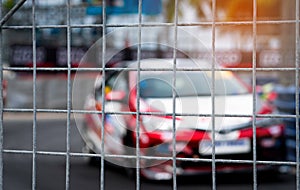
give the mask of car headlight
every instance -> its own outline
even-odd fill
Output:
[[[146,115],[142,117],[142,122],[144,126],[147,131],[154,131],[159,130],[164,131],[169,130],[169,131],[173,129],[173,121],[172,117],[160,116],[148,115]],[[175,121],[175,126],[177,127],[179,124],[179,119],[176,118]]]

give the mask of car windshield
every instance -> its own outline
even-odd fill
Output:
[[[196,71],[176,71],[176,86],[175,90],[176,96],[184,97],[189,96],[211,96],[212,92],[212,73],[208,71],[194,72]],[[140,96],[143,98],[168,98],[172,97],[173,91],[172,87],[173,81],[174,72],[162,72],[158,74],[154,72],[146,73],[141,72],[140,81]],[[248,89],[229,71],[217,71],[214,76],[215,80],[215,96],[226,95],[233,95],[244,94],[248,93]]]

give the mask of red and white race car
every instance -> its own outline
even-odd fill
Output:
[[[270,114],[273,109],[270,105],[261,102],[259,98],[254,98],[250,88],[244,83],[231,71],[224,69],[217,68],[212,72],[210,62],[203,60],[177,59],[175,65],[172,59],[146,59],[139,62],[120,62],[107,69],[105,75],[98,77],[95,84],[95,91],[88,97],[85,107],[89,112],[85,115],[83,124],[79,128],[90,152],[99,153],[104,151],[106,160],[117,165],[123,166],[130,170],[138,165],[142,176],[148,179],[161,180],[171,179],[174,172],[178,175],[191,175],[203,173],[208,173],[212,171],[212,155],[216,154],[216,172],[252,171],[253,165],[253,146],[255,146],[257,160],[264,161],[277,159],[282,161],[284,156],[283,125],[275,119],[256,117],[255,130],[253,130],[253,112],[260,114]],[[257,164],[258,169],[272,169],[269,165]],[[256,131],[256,145],[253,144],[253,131]],[[176,163],[177,170],[173,170],[173,163]],[[173,159],[176,154],[176,162]]]

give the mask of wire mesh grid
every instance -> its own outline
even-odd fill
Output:
[[[181,116],[203,116],[212,118],[212,151],[211,158],[206,159],[202,158],[181,158],[177,157],[176,146],[176,118],[178,115],[176,112],[176,93],[173,87],[172,98],[172,113],[168,114],[172,117],[172,157],[152,157],[140,155],[140,141],[136,141],[136,152],[134,156],[136,159],[135,167],[140,168],[140,159],[172,160],[172,178],[173,190],[177,189],[177,161],[207,162],[211,164],[212,189],[217,189],[216,163],[241,163],[253,165],[253,189],[258,189],[258,165],[287,165],[296,167],[296,189],[300,189],[299,173],[299,127],[296,128],[296,161],[263,161],[257,159],[257,142],[256,135],[253,135],[252,148],[253,151],[252,160],[226,159],[217,159],[215,149],[216,137],[215,118],[220,117],[252,117],[252,128],[253,134],[257,133],[256,122],[258,118],[292,118],[296,119],[296,125],[299,126],[299,94],[295,92],[296,114],[257,114],[256,102],[257,103],[256,89],[257,72],[262,71],[270,72],[277,71],[281,72],[290,71],[295,72],[295,82],[294,86],[298,89],[299,83],[299,7],[299,0],[295,0],[296,4],[295,9],[296,14],[295,19],[290,20],[262,21],[257,19],[257,6],[258,0],[253,0],[253,17],[251,21],[241,21],[237,22],[229,21],[223,22],[217,21],[216,12],[216,6],[217,0],[212,0],[212,21],[206,22],[187,22],[179,23],[178,18],[179,0],[175,0],[175,14],[173,23],[159,23],[155,24],[142,22],[142,8],[143,0],[138,0],[138,23],[130,24],[124,23],[110,24],[106,23],[107,11],[106,0],[102,4],[102,24],[72,24],[70,15],[72,8],[70,0],[66,0],[65,4],[66,8],[66,16],[65,20],[66,24],[60,25],[38,25],[36,22],[36,2],[32,0],[31,10],[32,12],[32,25],[28,26],[19,26],[5,25],[9,19],[27,0],[21,0],[5,15],[1,11],[1,28],[0,32],[1,36],[0,40],[1,50],[0,58],[2,61],[4,48],[3,43],[3,30],[16,30],[27,29],[31,30],[32,39],[33,67],[6,67],[0,64],[0,84],[3,81],[3,71],[28,71],[32,72],[33,82],[33,104],[32,108],[5,108],[3,102],[3,86],[0,85],[0,100],[1,112],[0,143],[1,147],[0,160],[0,185],[3,189],[3,180],[5,176],[3,169],[4,162],[3,157],[3,153],[20,154],[28,154],[32,155],[32,189],[36,189],[37,169],[37,155],[52,155],[65,157],[65,189],[70,189],[70,161],[71,157],[101,157],[100,178],[100,185],[99,189],[105,189],[105,158],[131,158],[131,156],[121,155],[107,154],[103,151],[99,154],[93,154],[74,152],[71,151],[70,134],[71,120],[72,114],[101,114],[102,116],[113,114],[127,115],[132,114],[136,116],[136,138],[140,140],[140,115],[168,115],[165,113],[159,113],[143,112],[140,107],[140,90],[138,85],[136,90],[137,94],[137,98],[136,102],[137,108],[137,112],[111,112],[107,111],[103,103],[101,111],[96,111],[78,110],[72,109],[72,84],[71,79],[73,71],[94,71],[101,72],[104,79],[107,71],[114,70],[118,70],[118,68],[106,68],[104,64],[99,68],[73,68],[71,64],[71,47],[72,29],[77,28],[102,28],[102,55],[100,59],[105,63],[107,50],[106,31],[107,28],[116,28],[127,27],[138,28],[137,39],[138,37],[137,56],[138,67],[134,70],[138,73],[136,81],[140,81],[140,74],[143,70],[140,66],[142,55],[142,42],[143,28],[152,27],[160,27],[162,26],[172,28],[173,32],[173,68],[169,71],[173,71],[172,86],[176,86],[176,72],[183,70],[189,70],[189,68],[178,69],[176,66],[177,62],[178,30],[179,27],[199,26],[210,26],[212,30],[211,35],[212,37],[211,52],[214,62],[208,70],[212,72],[212,87],[211,91],[212,95],[211,104],[212,109],[211,114],[205,115],[196,113],[192,114],[181,114]],[[264,24],[278,25],[283,24],[295,24],[295,54],[294,67],[290,68],[285,67],[267,68],[257,68],[257,26]],[[251,115],[231,114],[219,114],[215,112],[216,102],[215,75],[216,71],[242,71],[251,72],[253,108]],[[216,59],[216,27],[225,25],[235,26],[246,25],[252,25],[252,68],[217,68],[215,63]],[[67,67],[41,68],[37,66],[37,29],[47,29],[49,28],[59,28],[66,29]],[[42,109],[37,107],[37,71],[67,71],[67,104],[66,109]],[[67,114],[66,135],[66,143],[67,147],[65,152],[48,151],[38,151],[37,146],[37,113],[62,113]],[[10,113],[25,112],[33,113],[33,119],[32,150],[25,150],[5,149],[3,145],[3,125],[4,121],[3,116],[5,112]],[[136,169],[136,189],[141,189],[140,169]],[[102,122],[101,138],[105,140],[104,128],[105,124],[104,117],[102,117],[101,124]],[[101,140],[101,150],[105,149],[104,140]],[[119,70],[130,70],[130,68],[119,68]],[[105,86],[105,80],[102,80],[102,86]],[[102,94],[105,94],[105,88],[102,88]],[[105,102],[105,96],[102,96],[102,102]]]

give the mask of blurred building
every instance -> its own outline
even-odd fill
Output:
[[[290,7],[295,7],[293,0],[283,2],[279,0],[269,1],[258,0],[255,44],[253,40],[253,0],[223,0],[216,2],[216,22],[237,22],[237,24],[215,24],[215,35],[212,34],[212,24],[204,24],[212,22],[213,16],[211,5],[203,3],[200,7],[196,7],[185,1],[180,1],[177,33],[176,40],[176,48],[194,56],[196,52],[211,52],[213,45],[217,52],[217,61],[223,64],[227,64],[233,67],[252,67],[253,60],[251,55],[255,45],[257,54],[256,67],[293,67],[295,63],[295,23],[285,22],[295,19],[295,11]],[[139,44],[138,31],[139,18],[138,11],[138,0],[106,0],[106,21],[107,25],[105,33],[109,35],[106,41],[108,51],[115,48],[121,49]],[[143,0],[142,9],[142,19],[141,40],[144,49],[151,49],[155,51],[166,46],[174,46],[175,36],[175,30],[171,21],[167,21],[167,14],[166,5],[170,0]],[[72,0],[70,12],[72,29],[71,46],[89,48],[93,43],[102,38],[102,0]],[[36,24],[43,27],[37,29],[37,45],[51,47],[66,46],[66,21],[67,9],[65,0],[47,1],[36,1]],[[31,30],[18,30],[11,32],[23,33],[19,36],[10,32],[12,38],[7,38],[8,44],[28,44],[32,44]],[[32,11],[29,3],[22,10],[14,15],[14,24],[31,25]],[[258,75],[274,78],[278,74],[267,72]],[[199,8],[203,13],[203,15],[199,15]],[[203,57],[203,55],[196,55],[196,57]]]

